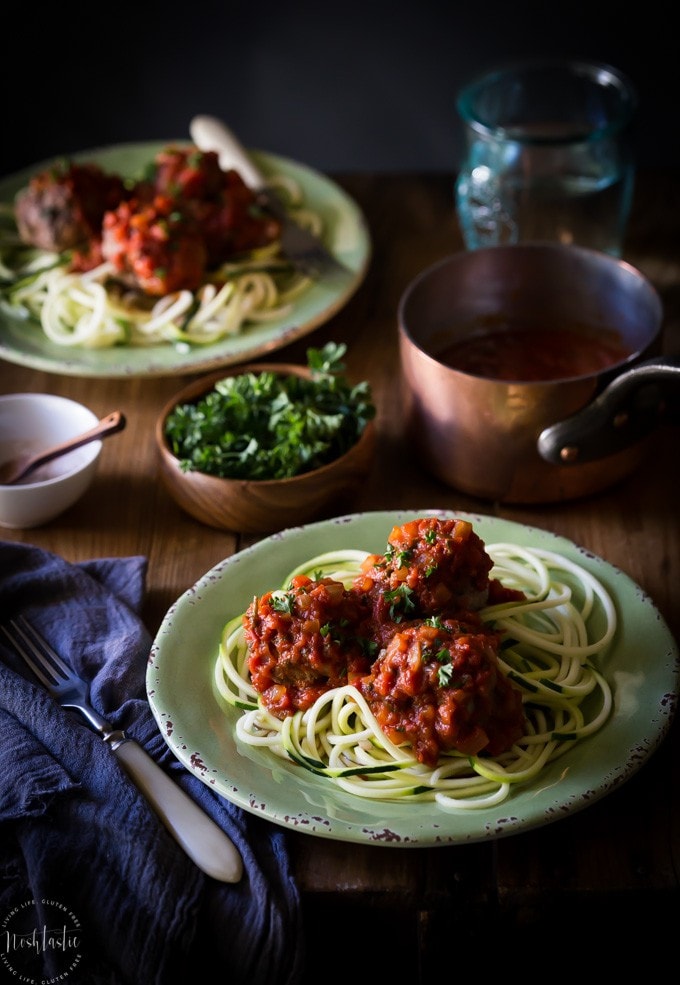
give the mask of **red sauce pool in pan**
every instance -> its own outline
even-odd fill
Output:
[[[633,354],[614,331],[597,336],[572,329],[539,329],[510,327],[467,336],[454,342],[437,354],[438,361],[452,368],[475,376],[504,381],[542,382],[596,374]]]

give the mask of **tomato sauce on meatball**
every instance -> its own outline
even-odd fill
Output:
[[[395,744],[410,743],[418,760],[434,768],[442,752],[456,750],[466,755],[488,754],[496,755],[507,749],[524,734],[525,721],[521,694],[500,671],[498,664],[499,636],[482,628],[458,623],[454,620],[436,620],[406,627],[396,632],[375,662],[370,675],[361,680],[360,688],[383,731]]]
[[[315,581],[299,575],[285,593],[270,592],[254,600],[243,618],[251,680],[267,708],[279,718],[307,708],[328,689],[351,683],[363,694],[384,733],[398,745],[409,742],[418,761],[435,767],[441,754],[455,750],[465,755],[499,755],[524,734],[525,722],[521,693],[502,672],[498,659],[501,636],[484,624],[479,612],[488,602],[524,598],[521,592],[506,589],[489,575],[494,563],[468,521],[427,517],[392,528],[384,555],[368,555],[349,589],[328,577]]]
[[[184,289],[194,291],[216,274],[222,264],[277,241],[281,233],[281,223],[259,207],[255,192],[247,186],[236,170],[221,171],[217,154],[192,147],[167,147],[157,154],[145,178],[127,185],[119,175],[106,174],[95,164],[71,164],[49,169],[34,177],[15,199],[16,224],[23,242],[51,252],[73,251],[69,268],[81,271],[91,269],[105,260],[114,265],[114,279],[152,299]]]
[[[279,238],[281,230],[280,222],[259,208],[256,195],[235,169],[221,170],[218,155],[213,152],[203,152],[194,147],[188,148],[168,147],[156,156],[153,184],[156,193],[171,197],[186,214],[192,217],[202,233],[207,251],[207,268],[212,269],[238,255],[270,244]]]
[[[147,295],[159,297],[184,289],[194,291],[204,280],[207,252],[201,232],[193,221],[177,210],[172,199],[158,195],[149,203],[144,204],[136,201],[122,203],[117,210],[106,213],[103,223],[102,254],[114,267],[117,274],[124,283],[138,287]]]
[[[486,551],[484,543],[467,520],[426,517],[394,528],[390,533],[386,552],[382,555],[368,555],[354,584],[356,590],[370,595],[373,600],[375,619],[378,625],[437,614],[455,614],[461,611],[477,611],[488,603],[491,583],[489,577],[493,562]],[[495,588],[496,600],[503,594],[507,599],[514,595],[500,592],[502,585]],[[514,593],[516,599],[522,593]]]
[[[318,697],[332,688],[356,682],[369,671],[371,663],[370,645],[357,635],[366,610],[364,600],[355,593],[347,591],[341,583],[329,578],[313,580],[306,576],[297,576],[286,593],[268,592],[253,601],[244,616],[244,632],[249,651],[249,670],[251,682],[272,714],[281,718],[311,706]]]

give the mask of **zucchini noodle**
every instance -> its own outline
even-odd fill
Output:
[[[435,769],[417,761],[409,744],[397,746],[384,735],[362,694],[352,684],[333,689],[319,697],[312,706],[281,721],[268,712],[248,678],[248,656],[241,614],[225,624],[214,669],[214,685],[226,708],[240,711],[234,730],[239,742],[263,749],[323,777],[350,794],[376,801],[434,802],[441,810],[469,810],[492,807],[510,796],[514,788],[538,781],[544,768],[603,727],[613,708],[612,691],[595,662],[604,656],[616,633],[617,615],[613,601],[602,584],[581,566],[551,551],[500,543],[485,547],[494,565],[489,577],[524,593],[526,599],[488,606],[479,612],[483,622],[503,634],[498,665],[521,692],[527,732],[506,752],[496,757],[464,755],[454,750],[441,755]],[[296,574],[333,578],[349,588],[367,554],[359,549],[319,554],[290,572],[279,591],[284,592]]]
[[[161,298],[150,308],[140,306],[132,293],[115,286],[114,267],[106,262],[85,273],[69,272],[69,254],[59,255],[17,245],[16,231],[4,230],[0,242],[0,278],[7,283],[1,288],[11,312],[36,320],[49,340],[60,346],[95,349],[123,345],[139,347],[170,343],[181,347],[207,345],[241,333],[250,325],[277,320],[290,314],[297,298],[313,283],[310,278],[294,270],[279,254],[278,243],[255,250],[238,262],[224,263],[198,291],[181,290]],[[281,189],[291,218],[318,235],[323,231],[320,214],[305,207],[301,189],[293,179],[276,175],[270,184]]]

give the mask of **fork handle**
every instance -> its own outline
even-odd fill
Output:
[[[257,193],[266,189],[266,179],[236,135],[218,118],[207,115],[200,115],[193,118],[190,125],[190,132],[193,141],[200,150],[217,152],[219,156],[219,163],[222,170],[234,169],[238,171],[246,184]]]
[[[126,738],[111,746],[120,762],[153,807],[160,818],[179,844],[200,869],[216,880],[233,883],[240,881],[243,869],[242,859],[233,843],[221,829],[158,765],[137,742],[131,739]]]

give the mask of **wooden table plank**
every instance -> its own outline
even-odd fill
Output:
[[[457,935],[487,952],[490,939],[510,944],[531,934],[546,934],[580,913],[595,921],[605,908],[618,919],[633,905],[648,934],[656,918],[678,905],[680,862],[680,738],[675,724],[665,742],[638,774],[601,801],[545,827],[491,842],[427,849],[348,845],[291,831],[289,840],[311,927],[323,928],[325,918],[383,920],[406,942],[398,967],[426,981]],[[543,528],[571,539],[627,573],[655,603],[676,637],[680,637],[680,511],[677,426],[659,431],[644,467],[614,488],[574,502],[523,507],[484,502],[450,489],[422,471],[405,436],[397,341],[397,305],[405,287],[424,267],[463,247],[453,209],[453,181],[449,175],[356,175],[338,178],[364,209],[375,243],[368,278],[350,303],[323,327],[267,359],[305,362],[307,347],[331,340],[348,343],[347,373],[355,380],[370,379],[378,408],[379,443],[372,473],[363,487],[332,511],[444,508],[484,513]],[[171,604],[217,562],[255,539],[204,527],[178,510],[159,483],[152,428],[163,405],[186,379],[92,380],[70,378],[0,362],[0,392],[35,390],[71,396],[87,404],[99,417],[118,407],[127,415],[127,429],[104,444],[96,481],[78,505],[47,526],[22,532],[0,528],[0,538],[42,546],[71,561],[142,553],[149,558],[148,595],[144,616],[152,634]],[[665,353],[680,355],[680,174],[663,173],[639,177],[626,259],[636,263],[658,287],[665,307]],[[507,951],[498,956],[498,969],[507,968]],[[320,958],[327,942],[319,941]]]

